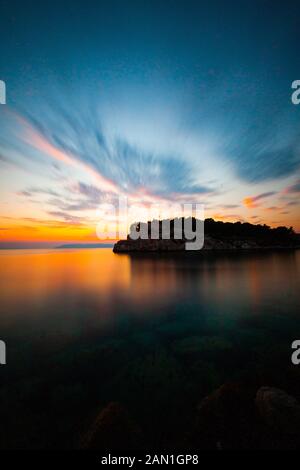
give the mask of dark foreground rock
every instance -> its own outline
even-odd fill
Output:
[[[261,443],[262,447],[269,448],[297,449],[300,448],[300,404],[296,399],[280,389],[269,387],[262,387],[257,391],[255,403],[257,411],[261,421]]]
[[[127,410],[118,402],[111,402],[99,413],[94,422],[82,441],[82,447],[86,449],[105,450],[135,450],[143,448],[143,437],[140,428],[130,416]]]
[[[191,434],[190,445],[194,448],[214,450],[237,449],[249,449],[258,447],[255,433],[257,426],[255,415],[255,404],[254,406],[255,393],[239,384],[230,383],[223,385],[213,393],[202,400],[198,407],[198,412],[194,429]]]
[[[272,387],[262,387],[258,389],[256,384],[226,383],[202,400],[195,411],[195,418],[188,428],[179,429],[174,442],[177,449],[200,450],[291,450],[300,449],[300,404],[296,399],[283,391]],[[144,435],[139,427],[122,405],[116,402],[111,402],[101,411],[82,440],[81,448],[107,451],[114,450],[142,450],[150,447],[145,442]],[[172,439],[163,443],[162,449],[173,448]],[[159,423],[163,427],[165,422]]]
[[[209,396],[203,399],[199,406],[195,426],[189,438],[188,444],[191,448],[221,450],[228,450],[258,449],[265,450],[274,449],[287,450],[300,448],[300,404],[296,399],[283,391],[272,387],[261,387],[257,392],[239,384],[230,383],[223,385]]]

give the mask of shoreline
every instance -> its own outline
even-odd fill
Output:
[[[232,241],[224,240],[214,240],[210,239],[207,245],[205,245],[199,250],[185,250],[185,242],[176,243],[173,241],[167,244],[165,240],[138,240],[134,241],[126,240],[121,240],[114,244],[113,251],[115,254],[130,253],[177,253],[191,253],[192,255],[206,253],[247,253],[279,251],[293,251],[300,249],[300,245],[266,245],[264,246],[252,243],[247,240]]]

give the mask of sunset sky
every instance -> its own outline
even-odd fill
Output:
[[[147,207],[152,203],[194,202],[204,204],[205,216],[221,220],[293,226],[300,233],[300,107],[291,103],[291,83],[300,77],[300,19],[298,2],[255,1],[251,2],[215,1],[88,1],[57,2],[1,1],[0,56],[0,79],[6,82],[7,105],[0,105],[0,247],[96,241],[95,226],[105,215],[105,204],[117,203],[119,196],[128,197],[128,202]]]

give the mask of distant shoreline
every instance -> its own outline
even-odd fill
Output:
[[[114,243],[102,243],[86,244],[82,243],[82,244],[75,243],[73,244],[66,244],[60,245],[55,247],[55,249],[77,248],[85,248],[89,249],[104,248],[112,248],[114,245]]]
[[[113,248],[114,244],[113,243],[105,244],[101,243],[103,244],[68,244],[47,246],[0,246],[0,252],[3,251],[20,251],[29,250],[27,251],[34,250],[49,250],[72,249],[90,249],[109,248]]]
[[[276,246],[278,245],[270,246],[257,246],[249,247],[251,246],[243,247],[218,247],[206,248],[205,246],[199,250],[186,250],[184,246],[176,248],[172,246],[167,247],[165,246],[161,248],[159,247],[139,246],[139,247],[134,244],[126,243],[127,241],[123,240],[124,243],[116,243],[113,248],[113,252],[117,254],[124,254],[128,253],[133,254],[141,253],[150,254],[157,253],[161,254],[163,253],[167,254],[168,253],[172,254],[177,253],[185,253],[193,255],[203,253],[207,254],[226,253],[258,253],[275,251],[294,251],[300,249],[300,245],[290,246]]]

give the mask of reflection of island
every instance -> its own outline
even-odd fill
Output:
[[[251,250],[274,249],[292,249],[300,247],[300,235],[295,233],[292,227],[282,227],[272,228],[266,225],[256,225],[248,223],[234,222],[236,223],[215,221],[212,219],[207,219],[203,222],[192,218],[192,231],[195,232],[197,224],[204,226],[204,250]],[[114,246],[113,250],[115,253],[130,252],[146,252],[185,251],[186,242],[191,240],[191,238],[186,238],[182,229],[183,236],[178,234],[178,227],[183,227],[184,219],[177,219],[156,221],[156,237],[151,236],[151,222],[134,224],[133,228],[136,234],[140,234],[139,238],[135,239],[128,235],[126,240],[120,240]],[[170,235],[168,239],[162,236],[164,224],[170,225]]]

